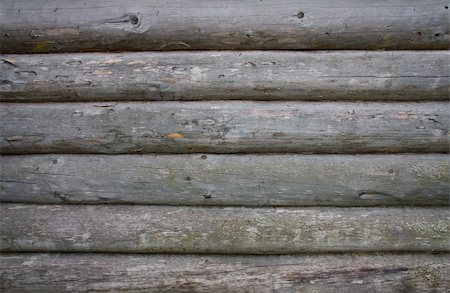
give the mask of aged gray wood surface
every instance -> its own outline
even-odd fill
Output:
[[[216,51],[214,52],[165,52],[26,55],[4,55],[0,68],[1,83],[0,87],[1,101],[12,102],[50,101],[63,102],[71,101],[154,100],[192,100],[237,99],[268,100],[278,99],[293,100],[449,100],[449,76],[450,53],[446,51],[392,51],[388,52],[358,51],[335,52],[244,51],[238,52]]]
[[[225,155],[197,154],[193,155],[33,155],[5,156],[0,159],[0,200],[4,202],[59,203],[120,203],[186,205],[235,205],[306,206],[323,205],[346,206],[403,205],[449,205],[450,164],[447,155],[317,155]]]
[[[136,50],[217,49],[445,49],[449,47],[449,18],[448,1],[438,0],[345,0],[337,2],[330,0],[303,1],[281,0],[233,0],[229,1],[213,0],[193,0],[188,2],[181,0],[149,0],[126,1],[118,0],[84,1],[58,0],[3,0],[0,7],[1,49],[5,53]]]
[[[448,251],[450,215],[448,207],[429,208],[250,208],[234,207],[222,208],[127,205],[54,205],[3,204],[0,207],[3,222],[0,228],[0,243],[3,251],[119,252],[184,253],[265,254],[285,254],[311,252],[367,252],[390,251]]]
[[[182,292],[286,292],[429,292],[448,292],[450,287],[448,254],[373,254],[278,256],[158,255],[86,254],[11,254],[0,255],[0,287],[3,292]]]
[[[449,108],[447,102],[409,103],[273,102],[210,101],[204,102],[92,103],[45,103],[35,104],[5,103],[0,105],[0,151],[4,154],[39,153],[146,153],[150,152],[171,153],[209,152],[216,153],[281,152],[321,153],[408,152],[449,152]]]

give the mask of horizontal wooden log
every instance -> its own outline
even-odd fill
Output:
[[[0,65],[1,77],[0,91],[2,102],[37,102],[47,101],[62,102],[73,101],[154,100],[202,100],[225,99],[280,100],[448,100],[450,84],[449,80],[450,53],[446,51],[402,51],[380,52],[355,51],[339,52],[310,52],[268,51],[236,52],[217,51],[213,52],[165,52],[85,54],[5,55]]]
[[[94,254],[5,254],[0,256],[0,289],[5,292],[183,292],[336,292],[336,288],[341,292],[448,292],[450,288],[450,270],[447,254],[384,254],[288,256],[252,256],[148,255]]]
[[[446,154],[419,155],[207,155],[57,155],[3,156],[0,161],[0,201],[5,202],[40,203],[120,203],[178,205],[315,206],[357,206],[448,205],[450,200],[450,164]]]
[[[389,2],[382,0],[347,0],[337,3],[331,0],[308,1],[304,0],[290,1],[269,0],[237,1],[205,0],[182,1],[148,0],[127,1],[117,0],[101,0],[93,2],[85,2],[65,0],[18,0],[3,2],[0,11],[2,53],[29,53],[52,52],[149,50],[240,49],[449,49],[449,37],[448,2],[441,0],[398,0]]]
[[[0,151],[4,154],[49,153],[200,153],[204,152],[219,153],[278,152],[316,153],[353,153],[442,152],[449,152],[449,102],[407,103],[271,102],[211,101],[205,102],[92,103],[32,104],[2,104],[0,115]]]
[[[241,208],[219,208],[130,205],[48,205],[2,204],[0,208],[3,221],[0,230],[0,246],[3,251],[76,252],[110,252],[191,253],[262,254],[287,254],[311,252],[352,252],[407,251],[427,252],[436,251],[449,251],[448,240],[450,236],[450,214],[447,207],[437,208]]]

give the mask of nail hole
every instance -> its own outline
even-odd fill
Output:
[[[138,24],[139,20],[138,17],[134,16],[132,16],[131,18],[130,16],[129,22],[134,25]]]
[[[186,182],[187,181],[191,181],[191,177],[187,176],[189,177],[185,177]]]
[[[56,159],[55,158],[52,162],[52,164],[57,164],[58,160]]]
[[[448,9],[448,6],[445,6],[445,9]]]
[[[437,33],[433,35],[436,37],[441,36],[439,35],[441,34]]]
[[[203,159],[207,159],[207,155],[201,155],[201,157],[199,158]]]
[[[303,18],[305,15],[305,13],[301,11],[297,13],[297,17],[299,18]]]
[[[388,172],[390,174],[394,173],[395,172],[391,169],[389,169]]]
[[[203,196],[205,199],[209,199],[213,196],[210,194],[205,194]]]
[[[418,31],[420,32],[417,32],[418,35],[422,36],[422,32]]]

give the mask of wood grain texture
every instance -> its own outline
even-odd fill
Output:
[[[289,254],[311,252],[364,252],[413,251],[421,252],[448,251],[450,213],[447,207],[437,208],[246,208],[239,207],[217,208],[128,205],[48,205],[2,204],[0,208],[3,222],[0,228],[0,243],[3,251],[78,252],[114,252],[183,253],[260,254]]]
[[[282,293],[309,292],[448,292],[450,288],[450,272],[447,254],[376,254],[276,256],[160,255],[83,254],[11,254],[0,255],[0,289],[4,292],[147,292],[274,292]]]
[[[302,153],[350,153],[449,152],[449,102],[408,103],[274,102],[210,101],[206,102],[90,103],[45,103],[35,104],[5,103],[1,105],[0,118],[0,151],[4,154],[49,153],[203,153],[293,152]]]
[[[220,0],[194,0],[187,3],[181,0],[124,1],[118,0],[81,1],[59,0],[18,0],[14,1],[3,1],[0,10],[0,24],[2,31],[0,38],[2,53],[29,53],[52,52],[149,50],[236,49],[449,49],[449,19],[448,1],[438,0],[398,0],[394,1],[374,0],[345,0],[337,3],[331,0],[304,1],[280,0],[235,0],[224,2]]]
[[[170,205],[297,206],[356,206],[449,205],[450,164],[447,155],[308,155],[199,155],[33,155],[5,156],[0,159],[0,201],[7,202],[62,204],[81,203],[95,204],[104,203],[162,204]]]
[[[0,64],[1,78],[0,90],[2,102],[37,102],[48,101],[59,102],[78,101],[189,100],[239,99],[259,100],[397,100],[402,101],[425,100],[448,100],[450,83],[449,79],[450,53],[446,51],[391,51],[387,52],[355,51],[335,52],[244,51],[238,52],[214,51],[215,52],[169,52],[115,53],[3,55],[4,62]]]

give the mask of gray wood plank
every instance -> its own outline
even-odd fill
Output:
[[[448,254],[388,254],[273,256],[163,255],[80,254],[2,254],[0,258],[0,287],[3,292],[170,292],[282,292],[286,293],[303,292],[448,292],[450,287]]]
[[[62,204],[81,203],[95,204],[104,203],[161,204],[175,205],[316,206],[356,206],[449,205],[450,164],[448,155],[309,155],[227,155],[199,154],[195,155],[33,155],[3,156],[0,160],[0,202],[10,202]]]
[[[449,49],[449,19],[448,1],[438,0],[343,0],[338,3],[331,0],[282,0],[249,0],[245,1],[193,0],[188,2],[181,0],[140,0],[132,1],[112,0],[87,1],[53,0],[17,0],[1,2],[0,18],[2,53],[21,53],[86,51],[233,49]]]
[[[203,100],[226,99],[276,100],[393,100],[403,101],[426,100],[448,100],[450,83],[449,78],[450,55],[449,51],[391,51],[387,52],[359,51],[300,52],[280,51],[211,51],[201,52],[88,53],[82,54],[62,54],[4,55],[0,68],[2,81],[0,86],[1,102],[37,102],[48,101],[59,102],[78,101],[149,100]]]
[[[78,252],[110,252],[193,253],[253,254],[287,254],[311,252],[373,252],[414,251],[418,252],[449,251],[448,241],[449,237],[450,214],[448,207],[436,208],[249,208],[236,207],[221,208],[128,205],[48,205],[2,204],[0,208],[2,219],[0,230],[0,243],[3,251]]]
[[[0,119],[0,151],[4,154],[49,153],[203,153],[293,152],[302,153],[352,153],[449,152],[449,102],[407,103],[273,102],[209,101],[204,102],[88,103],[42,103],[38,104],[8,103],[1,104]]]

